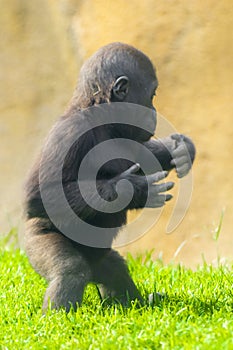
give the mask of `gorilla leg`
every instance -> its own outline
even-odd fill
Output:
[[[108,297],[115,298],[123,305],[127,305],[129,301],[137,299],[143,305],[143,299],[129,274],[127,266],[123,258],[114,250],[110,250],[109,252],[99,264],[93,268],[93,272],[94,282],[101,285],[100,292],[103,299]]]
[[[85,286],[93,280],[90,266],[88,262],[77,247],[70,240],[58,233],[41,233],[35,220],[29,226],[25,236],[26,239],[25,244],[26,251],[29,257],[31,264],[36,271],[47,279],[49,284],[44,297],[43,309],[45,312],[50,302],[52,308],[65,307],[66,311],[69,311],[71,304],[75,310],[77,307],[76,303],[81,304]]]
[[[85,287],[88,282],[86,276],[82,273],[73,273],[67,274],[63,273],[51,281],[50,282],[45,294],[44,299],[43,306],[42,308],[44,312],[47,310],[49,304],[51,303],[51,307],[58,309],[63,306],[68,313],[72,305],[75,311],[77,308],[77,303],[80,305],[82,301],[83,292]]]

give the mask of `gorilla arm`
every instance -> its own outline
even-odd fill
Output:
[[[146,176],[140,176],[136,174],[140,167],[140,164],[135,164],[125,171],[111,179],[105,180],[107,179],[98,180],[94,183],[86,181],[84,185],[84,181],[76,182],[70,182],[63,185],[64,191],[71,207],[82,220],[90,219],[95,216],[97,211],[105,213],[111,203],[114,209],[113,201],[119,197],[120,199],[129,204],[124,208],[124,210],[143,208],[147,200],[147,207],[155,208],[163,206],[165,202],[173,197],[169,194],[165,193],[173,187],[174,183],[168,182],[160,184],[155,184],[159,181],[165,179],[168,174],[165,170],[157,173]],[[132,184],[134,191],[133,196],[128,186],[128,181]],[[56,194],[54,192],[51,198],[56,198]],[[84,186],[82,191],[80,193],[80,186]],[[84,193],[86,197],[82,197]]]

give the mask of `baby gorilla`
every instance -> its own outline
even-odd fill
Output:
[[[26,182],[25,208],[26,216],[25,248],[32,265],[37,272],[46,278],[49,283],[44,299],[43,310],[47,309],[50,302],[53,308],[64,307],[68,312],[71,306],[75,309],[81,304],[85,286],[90,282],[99,285],[102,298],[114,297],[124,305],[135,299],[141,304],[145,303],[130,276],[124,259],[110,247],[119,230],[126,222],[127,210],[148,207],[154,208],[162,206],[173,197],[165,192],[173,188],[173,183],[169,182],[160,184],[155,183],[165,178],[170,170],[175,168],[179,179],[189,172],[195,156],[195,149],[191,140],[184,135],[176,134],[160,140],[151,139],[156,128],[156,112],[152,103],[158,84],[154,68],[148,57],[134,47],[120,43],[112,43],[102,48],[86,61],[81,70],[77,87],[68,109],[63,117],[59,119],[50,132],[45,150],[41,153]],[[105,141],[117,139],[135,141],[149,151],[160,166],[150,165],[147,172],[141,170],[135,151],[135,161],[119,158],[107,161],[99,170],[96,179],[97,196],[87,185],[84,200],[79,184],[89,179],[79,179],[79,172],[82,161],[91,149]],[[151,112],[143,121],[147,127],[143,128],[123,123],[110,123],[93,127],[80,136],[80,131],[88,120],[85,116],[92,110],[101,106],[128,106],[132,104],[145,107]],[[130,181],[133,187],[133,196],[127,205],[116,212],[105,210],[98,210],[101,206],[100,200],[104,200],[106,208],[119,196],[127,196],[127,191],[117,184],[123,180]],[[81,220],[74,223],[64,207],[60,203],[56,187],[57,181],[58,161],[66,145],[70,145],[62,165],[61,182],[65,197],[72,211]],[[96,228],[95,240],[100,244],[85,244],[66,233],[72,230],[84,237],[88,234],[81,222]],[[109,229],[110,234],[106,236],[106,241],[98,236],[98,228]],[[44,201],[48,203],[53,215],[52,220]],[[99,156],[105,159],[106,146]],[[121,142],[121,148],[127,148]]]

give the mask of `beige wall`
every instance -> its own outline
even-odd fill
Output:
[[[1,81],[0,96],[0,155],[1,167],[0,210],[1,232],[5,232],[13,225],[18,225],[21,220],[20,215],[21,186],[29,165],[53,121],[62,114],[73,92],[81,62],[99,47],[113,41],[122,41],[134,45],[150,56],[157,68],[160,85],[155,103],[159,112],[172,122],[178,130],[191,136],[196,143],[198,155],[194,167],[194,186],[192,200],[188,213],[179,227],[170,235],[165,235],[165,229],[173,204],[169,203],[159,222],[145,237],[120,250],[137,252],[155,248],[154,257],[162,252],[165,261],[173,260],[177,247],[181,248],[176,260],[192,266],[201,261],[203,253],[207,261],[213,261],[217,256],[233,258],[232,216],[233,202],[231,195],[233,167],[232,162],[233,137],[232,116],[232,88],[233,76],[232,63],[233,59],[232,30],[233,6],[230,0],[187,1],[183,0],[139,1],[65,0],[54,1],[50,0],[32,1],[0,0],[1,9],[0,14],[1,37],[0,46],[0,77]],[[217,227],[223,207],[225,211],[222,229],[217,243],[212,239],[213,231]]]

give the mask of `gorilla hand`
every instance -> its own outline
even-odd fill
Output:
[[[122,173],[118,178],[118,180],[127,180],[131,182],[134,186],[134,197],[130,207],[135,209],[144,207],[155,208],[161,207],[168,201],[172,199],[172,195],[168,194],[161,194],[173,188],[174,184],[173,182],[168,182],[160,184],[155,184],[158,182],[166,178],[169,172],[165,171],[161,171],[147,176],[143,176],[135,174],[140,168],[140,164],[135,164]],[[122,194],[127,196],[127,189],[122,187],[121,189]]]
[[[171,152],[172,158],[171,165],[175,166],[178,178],[181,178],[188,174],[192,166],[192,163],[194,159],[195,155],[195,148],[191,140],[187,137],[181,134],[174,134],[170,136],[173,141],[173,144]]]
[[[168,194],[160,194],[167,191],[173,188],[174,184],[173,182],[168,182],[160,184],[155,184],[158,182],[163,179],[167,177],[168,173],[167,171],[161,171],[147,176],[146,177],[148,185],[148,198],[145,206],[148,207],[153,208],[162,207],[165,203],[165,202],[170,200],[172,199],[172,195]]]

